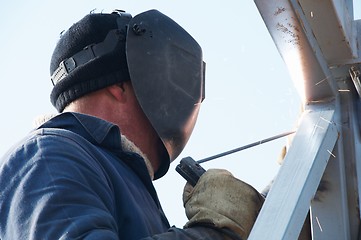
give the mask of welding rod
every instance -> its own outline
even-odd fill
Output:
[[[295,133],[295,131],[289,131],[291,132],[287,132],[277,135],[249,144],[231,150],[218,154],[212,156],[196,161],[198,163],[203,163],[214,159],[228,155],[233,153],[247,149],[264,143],[280,138],[284,137],[291,134]]]

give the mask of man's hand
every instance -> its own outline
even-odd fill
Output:
[[[218,228],[227,228],[240,235],[242,239],[247,239],[264,201],[264,198],[251,186],[236,178],[229,172],[225,170],[215,169],[211,169],[203,174],[194,188],[188,182],[184,188],[183,201],[189,221],[185,224],[185,228],[197,225],[210,226]]]

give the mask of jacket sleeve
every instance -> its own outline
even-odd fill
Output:
[[[87,163],[82,159],[87,157],[86,152],[68,141],[65,137],[61,140],[48,137],[45,142],[37,138],[31,139],[8,157],[6,162],[0,169],[0,187],[2,191],[0,195],[0,239],[27,239],[31,240],[40,239],[118,239],[117,228],[112,211],[113,200],[111,195],[110,186],[104,185],[107,181],[96,164]]]
[[[183,229],[173,227],[168,230],[168,232],[157,235],[143,239],[141,240],[200,240],[198,239],[205,240],[243,240],[240,237],[231,231],[226,229],[217,229],[210,226],[194,226],[194,227]]]
[[[119,239],[114,206],[113,190],[111,184],[103,184],[108,182],[100,166],[84,159],[92,157],[78,146],[71,143],[69,139],[63,139],[47,137],[46,142],[37,138],[32,139],[11,155],[6,163],[0,168],[0,187],[2,191],[0,195],[0,238],[5,239],[85,239],[89,240],[98,239],[115,240]],[[170,228],[167,232],[143,239],[147,240],[178,240],[207,239],[211,240],[226,239],[237,239],[236,237],[230,238],[225,237],[224,232],[211,228],[198,226],[186,229]]]

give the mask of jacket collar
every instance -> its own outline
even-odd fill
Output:
[[[114,124],[96,117],[79,113],[71,112],[65,112],[54,117],[49,120],[40,126],[39,128],[60,128],[69,130],[73,132],[82,136],[90,142],[97,145],[113,150],[122,150],[121,143],[121,139],[119,127]]]

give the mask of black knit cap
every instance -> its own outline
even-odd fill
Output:
[[[86,94],[106,87],[119,82],[130,80],[127,64],[125,50],[125,43],[126,33],[124,29],[121,33],[123,36],[118,43],[115,50],[103,56],[94,58],[85,64],[78,66],[59,82],[55,84],[50,97],[52,103],[60,113],[69,103]],[[60,38],[56,46],[51,59],[50,70],[51,75],[57,70],[61,62],[71,57],[75,54],[81,51],[89,45],[96,44],[103,42],[109,32],[114,29],[118,29],[117,20],[119,14],[113,14],[93,13],[86,16],[76,23],[71,26]]]

